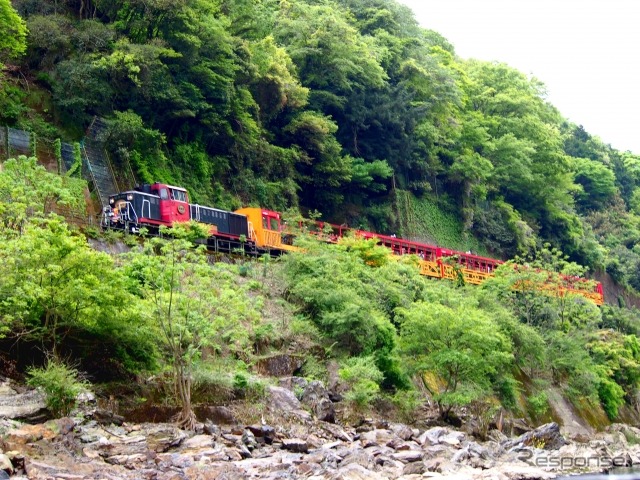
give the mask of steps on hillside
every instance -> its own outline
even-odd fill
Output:
[[[104,144],[100,137],[106,126],[102,120],[95,118],[87,131],[87,135],[81,145],[81,151],[84,161],[87,166],[97,194],[100,201],[103,206],[108,205],[108,197],[120,191],[113,169],[104,148]]]

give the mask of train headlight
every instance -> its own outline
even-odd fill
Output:
[[[134,200],[133,199],[133,194],[128,194],[127,196],[127,200],[130,201]]]
[[[109,201],[110,204],[114,204],[115,202],[114,198],[110,198]]]

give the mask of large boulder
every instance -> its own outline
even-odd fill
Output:
[[[557,450],[568,443],[560,432],[560,428],[557,423],[552,422],[543,425],[514,439],[506,441],[502,444],[504,448],[508,450],[517,447],[524,447],[531,446],[547,450]]]
[[[195,410],[197,417],[217,425],[234,425],[239,424],[231,409],[225,406],[199,406]]]
[[[10,386],[8,382],[0,384],[0,418],[5,418],[25,421],[31,423],[37,423],[46,420],[48,415],[43,394],[37,390],[29,390],[23,393],[19,393]]]
[[[303,409],[301,404],[293,392],[285,388],[274,386],[269,386],[267,390],[269,409],[278,414],[291,414],[301,418],[309,420],[311,419],[311,415]]]
[[[325,422],[335,423],[335,408],[329,397],[329,393],[322,382],[317,380],[311,382],[306,385],[303,391],[301,400],[312,409],[317,419]]]
[[[304,360],[300,355],[279,354],[260,359],[257,363],[257,369],[259,373],[274,377],[290,376],[302,367]]]

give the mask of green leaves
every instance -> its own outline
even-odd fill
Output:
[[[22,55],[26,49],[26,39],[27,31],[25,23],[12,6],[10,0],[0,0],[0,62]]]
[[[46,367],[40,368],[30,368],[28,371],[29,378],[27,382],[29,386],[40,388],[44,391],[47,407],[55,418],[60,417],[68,416],[75,405],[77,396],[88,388],[89,384],[84,380],[80,378],[80,373],[74,368],[70,367],[55,359],[49,359]]]
[[[126,271],[131,279],[134,291],[140,296],[145,316],[158,332],[156,341],[165,361],[171,366],[179,401],[182,408],[180,422],[187,428],[192,428],[195,419],[191,405],[191,394],[193,370],[201,359],[205,347],[213,352],[227,351],[241,359],[245,359],[249,356],[251,345],[251,333],[258,320],[259,300],[252,300],[240,289],[236,288],[233,275],[221,264],[209,265],[203,248],[193,246],[188,227],[178,226],[162,233],[173,238],[169,241],[158,238],[148,240],[141,251],[129,253]]]
[[[83,193],[85,182],[80,180],[63,177],[47,172],[44,167],[38,165],[36,159],[21,156],[16,159],[10,159],[4,162],[0,175],[0,235],[7,236],[19,234],[27,223],[32,220],[45,218],[58,207],[68,208],[82,214],[86,208]]]
[[[432,392],[440,407],[442,412],[449,411],[452,407],[465,405],[476,399],[481,399],[491,393],[492,383],[500,374],[512,364],[513,360],[511,343],[499,330],[490,317],[479,310],[460,305],[450,306],[421,302],[400,310],[401,320],[401,351],[407,359],[412,370],[423,375],[430,372],[436,374],[443,384]]]
[[[584,158],[574,158],[572,161],[572,168],[575,173],[575,182],[582,187],[576,196],[580,205],[587,209],[595,209],[599,207],[603,207],[613,196],[617,190],[615,183],[615,177],[614,173],[611,169],[599,162]]]

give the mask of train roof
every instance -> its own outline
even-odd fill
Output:
[[[109,196],[109,198],[110,198],[123,195],[131,194],[142,195],[151,196],[159,198],[159,196],[155,194],[151,193],[149,193],[139,190],[128,190],[123,192],[119,192]]]

